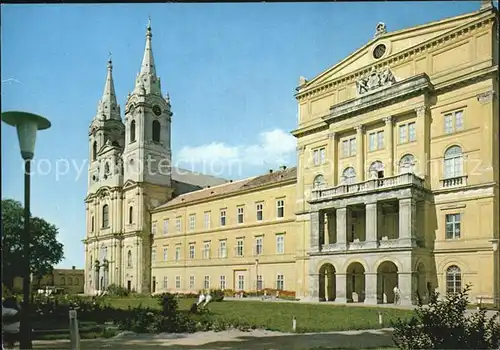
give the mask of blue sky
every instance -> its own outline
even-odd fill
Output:
[[[44,218],[59,227],[59,239],[65,245],[65,258],[60,267],[83,267],[84,257],[82,240],[85,235],[85,199],[87,189],[88,129],[104,87],[108,51],[112,52],[116,93],[122,107],[139,70],[145,43],[145,28],[148,16],[152,16],[153,48],[158,75],[162,78],[163,93],[169,92],[173,109],[172,142],[174,164],[177,159],[189,159],[195,170],[202,170],[200,162],[205,157],[241,160],[241,171],[229,167],[221,168],[221,176],[234,179],[256,175],[281,164],[295,165],[295,140],[287,133],[297,126],[297,106],[293,95],[300,75],[310,79],[351,53],[371,39],[377,22],[386,22],[388,32],[476,10],[480,1],[457,2],[290,3],[162,4],[64,5],[2,5],[2,50],[1,54],[2,110],[26,110],[46,116],[52,123],[52,128],[37,134],[31,202],[33,214]],[[2,198],[13,198],[23,202],[22,164],[15,129],[2,125]],[[66,159],[71,167],[66,174],[61,160]]]

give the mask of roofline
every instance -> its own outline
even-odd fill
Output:
[[[205,203],[210,201],[233,197],[237,195],[245,194],[259,190],[277,187],[284,185],[294,184],[297,180],[297,176],[294,177],[289,179],[253,187],[246,189],[239,189],[233,192],[222,194],[217,194],[211,197],[206,197],[196,200],[175,204],[171,206],[166,206],[164,207],[160,206],[149,211],[152,214],[168,210],[181,208],[191,206],[195,204]],[[259,177],[264,175],[260,175],[237,181],[248,181]],[[194,193],[199,191],[194,191],[182,195],[175,198]],[[293,169],[297,167],[293,167],[288,169]],[[162,204],[164,205],[169,204],[168,203]]]

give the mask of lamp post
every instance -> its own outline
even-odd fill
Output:
[[[500,259],[498,249],[499,251],[499,239],[491,239],[490,242],[492,244],[493,254],[493,288],[494,288],[493,292],[494,304],[499,311],[500,309],[500,294],[499,296],[500,290]]]
[[[25,188],[24,209],[24,226],[23,249],[23,299],[21,316],[20,339],[20,349],[32,349],[29,302],[31,283],[30,279],[31,273],[30,255],[31,243],[31,233],[29,224],[30,220],[30,184],[31,162],[33,158],[37,131],[50,128],[51,124],[48,120],[41,116],[26,112],[11,111],[1,113],[1,119],[7,124],[16,127],[20,146],[21,154],[24,161],[25,172],[24,177]]]

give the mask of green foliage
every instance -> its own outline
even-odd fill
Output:
[[[500,347],[500,322],[498,318],[499,314],[489,320],[486,314],[486,310],[482,310],[468,317],[465,313],[469,302],[468,297],[469,285],[460,293],[448,293],[444,300],[439,300],[437,292],[430,296],[429,306],[420,305],[415,311],[415,315],[409,320],[398,320],[390,323],[394,329],[393,338],[396,345],[401,349],[495,349]]]
[[[107,288],[107,291],[110,296],[125,297],[129,296],[130,294],[129,290],[126,288],[125,287],[114,284],[110,284]]]
[[[219,289],[211,289],[210,292],[211,298],[212,296],[212,301],[219,302],[223,301],[225,295],[223,290]]]
[[[2,216],[3,234],[2,239],[3,281],[7,288],[12,288],[14,278],[20,276],[24,276],[23,265],[23,244],[22,239],[24,235],[24,209],[20,202],[10,199],[6,199],[2,201]],[[53,225],[38,217],[32,217],[30,220],[32,242],[30,260],[31,258],[31,270],[36,280],[51,272],[53,267],[63,259],[63,245],[57,239],[58,229]]]

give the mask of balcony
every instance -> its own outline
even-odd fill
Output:
[[[464,176],[460,176],[456,177],[441,179],[441,187],[446,188],[451,188],[458,187],[467,186],[467,177],[465,174]]]
[[[350,195],[363,194],[377,190],[387,190],[396,189],[400,187],[415,186],[420,187],[424,187],[424,180],[412,173],[406,173],[390,177],[378,179],[373,179],[352,184],[342,184],[335,187],[316,189],[312,191],[312,195],[311,202],[317,201]]]

